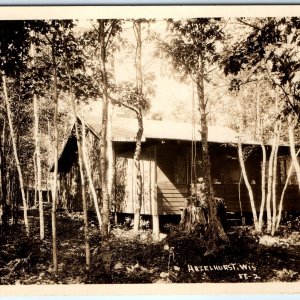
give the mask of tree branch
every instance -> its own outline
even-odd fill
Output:
[[[240,18],[236,18],[238,19],[236,20],[244,25],[248,26],[252,28],[260,31],[262,29],[254,25],[244,21]]]
[[[116,20],[113,20],[109,28],[108,28],[106,33],[108,33],[107,40],[105,44],[105,49],[107,49],[108,45],[109,42],[112,34],[113,28],[114,23],[115,25]]]
[[[116,99],[108,95],[108,99],[110,100],[112,104],[116,104],[121,105],[133,111],[138,115],[139,114],[139,110],[133,106],[131,106],[131,105]]]

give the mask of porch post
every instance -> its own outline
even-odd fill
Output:
[[[152,189],[152,193],[151,191],[152,197],[152,218],[153,230],[153,234],[159,237],[159,219],[158,210],[157,191],[157,149],[155,144],[154,146],[153,165],[152,175],[151,177],[152,185],[151,183]]]

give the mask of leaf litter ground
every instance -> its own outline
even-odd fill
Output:
[[[232,227],[227,231],[231,243],[213,256],[205,256],[206,248],[204,239],[175,231],[167,234],[162,234],[159,241],[155,240],[149,229],[141,230],[139,234],[134,234],[132,230],[121,226],[113,227],[110,239],[105,243],[101,243],[101,239],[96,221],[91,218],[90,225],[91,269],[88,277],[85,273],[85,254],[83,220],[81,213],[72,213],[60,212],[57,217],[59,274],[57,282],[61,284],[138,283],[177,283],[228,282],[251,282],[300,281],[300,220],[296,218],[282,225],[276,237],[256,236],[250,227]],[[52,268],[52,257],[51,224],[50,211],[46,212],[45,241],[39,241],[38,212],[30,210],[31,236],[27,237],[21,225],[12,225],[5,229],[0,226],[0,284],[14,285],[19,284],[55,284]]]

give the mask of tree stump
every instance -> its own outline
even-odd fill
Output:
[[[209,222],[208,206],[205,194],[203,192],[203,185],[200,180],[196,185],[192,183],[190,188],[191,196],[187,198],[186,203],[182,211],[180,225],[182,230],[191,233],[196,232],[194,231],[200,232],[200,235],[204,236],[206,235]],[[226,232],[227,227],[226,209],[223,198],[214,197],[217,205],[217,217]]]

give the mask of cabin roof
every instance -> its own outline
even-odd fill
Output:
[[[201,141],[200,126],[198,125],[193,126],[193,123],[173,122],[169,121],[149,120],[144,119],[143,122],[144,127],[143,140],[144,141],[148,139],[175,140],[190,141],[194,140],[197,141]],[[134,141],[137,133],[138,124],[136,119],[128,118],[113,117],[112,122],[112,141]],[[238,143],[238,136],[237,132],[229,128],[218,126],[208,126],[208,142],[225,143]],[[93,116],[88,116],[84,118],[87,126],[99,137],[101,132],[101,118]],[[242,142],[244,143],[253,144],[257,144],[257,142],[248,140]]]

